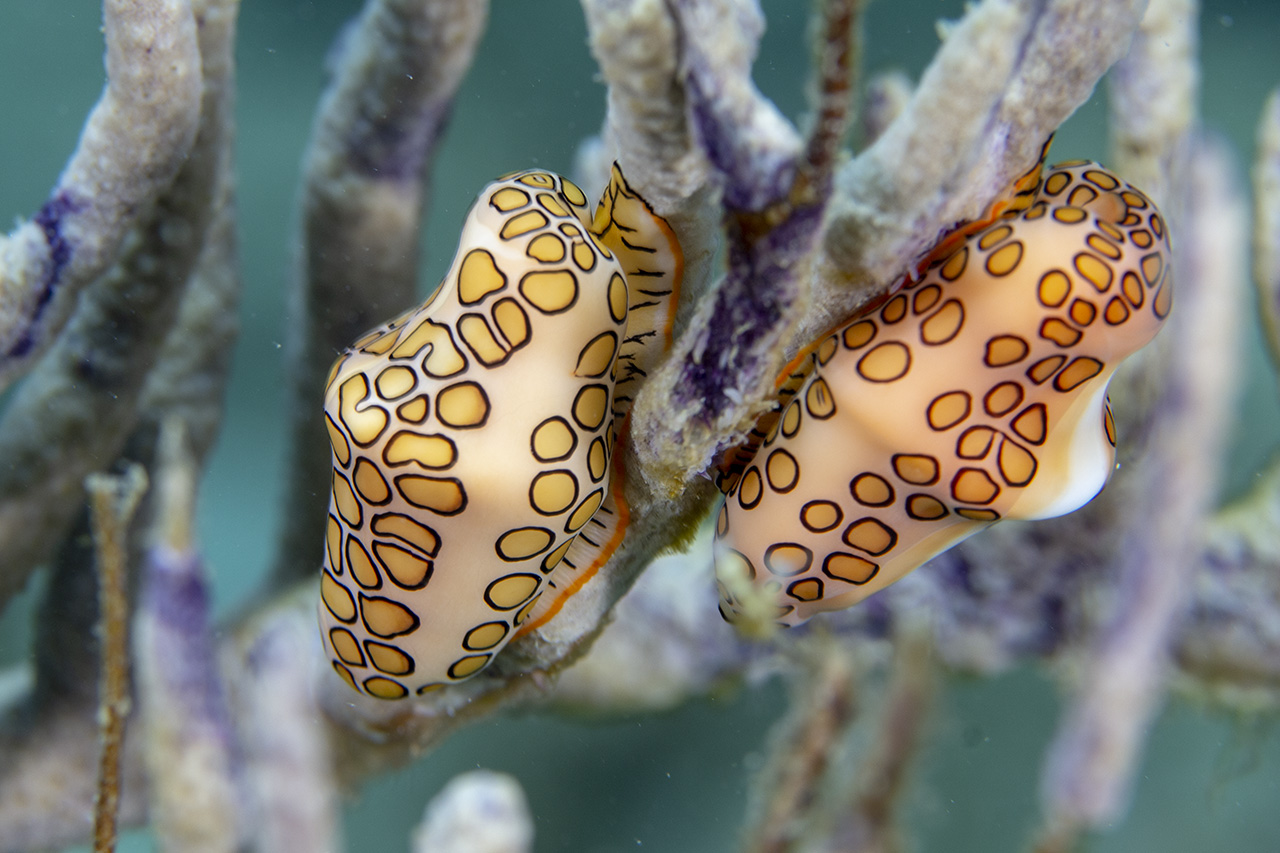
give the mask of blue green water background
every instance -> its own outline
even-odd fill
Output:
[[[728,851],[736,849],[748,776],[762,761],[761,740],[785,705],[777,683],[698,701],[674,712],[594,724],[531,716],[486,721],[457,735],[430,756],[355,793],[344,812],[348,850],[402,850],[424,804],[453,775],[478,766],[504,770],[520,778],[536,816],[539,851]],[[282,482],[284,296],[293,243],[299,163],[333,39],[360,4],[352,0],[243,0],[239,46],[239,215],[245,295],[227,420],[201,496],[200,529],[220,615],[232,613],[252,595],[272,553]],[[433,174],[433,195],[425,232],[424,290],[447,269],[462,216],[478,189],[495,175],[532,165],[568,172],[577,143],[600,128],[604,97],[578,5],[567,0],[494,0],[489,29],[460,95]],[[1035,824],[1040,761],[1061,707],[1054,685],[1029,667],[991,680],[951,680],[936,712],[902,817],[922,852],[1019,850]],[[1280,739],[1266,722],[1236,719],[1173,702],[1155,723],[1130,816],[1087,848],[1093,852],[1280,851]],[[98,4],[92,0],[4,0],[0,13],[0,215],[31,216],[47,195],[103,82]],[[1248,164],[1259,110],[1268,89],[1280,83],[1280,5],[1271,0],[1219,0],[1203,9],[1203,113],[1208,126],[1227,135]],[[959,0],[880,1],[867,12],[866,65],[871,71],[897,66],[916,76],[937,48],[934,19],[962,14]],[[1227,482],[1228,495],[1246,489],[1280,442],[1276,378],[1266,370],[1256,330],[1249,328],[1248,365]],[[766,0],[769,27],[755,71],[760,87],[794,119],[803,111],[807,2]],[[1052,159],[1105,158],[1104,98],[1101,92],[1059,132]],[[0,620],[0,664],[25,660],[36,584]],[[121,844],[126,853],[153,849],[145,832],[133,832]]]

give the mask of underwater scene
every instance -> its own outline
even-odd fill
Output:
[[[131,0],[9,0],[0,11],[0,73],[5,81],[0,203],[10,222],[0,260],[0,852],[38,850],[750,851],[1125,852],[1280,850],[1280,126],[1280,7],[1257,0],[903,0]]]

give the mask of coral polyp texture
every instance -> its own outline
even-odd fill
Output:
[[[1114,467],[1116,435],[1106,385],[1121,362],[1152,340],[1172,308],[1167,226],[1149,198],[1108,171],[1088,162],[1056,166],[985,227],[973,229],[959,246],[949,239],[929,257],[922,277],[908,276],[886,304],[826,336],[779,380],[780,399],[752,462],[726,478],[731,486],[716,522],[716,564],[724,616],[732,621],[741,615],[739,597],[747,581],[774,599],[778,622],[795,625],[819,612],[847,607],[898,579],[938,553],[999,519],[1041,519],[1074,511],[1099,493]]]
[[[380,698],[397,699],[468,679],[484,668],[532,614],[551,612],[555,602],[616,549],[626,521],[625,503],[610,492],[611,459],[627,400],[615,396],[615,383],[632,387],[669,335],[669,305],[679,284],[680,254],[670,229],[630,190],[617,166],[593,221],[587,218],[587,198],[573,182],[542,170],[517,173],[485,187],[467,217],[451,270],[427,302],[363,336],[334,363],[327,386],[325,416],[333,451],[333,478],[319,610],[321,627],[334,669],[354,688]]]

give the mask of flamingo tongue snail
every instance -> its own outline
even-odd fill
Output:
[[[617,549],[627,519],[619,483],[610,483],[612,453],[633,389],[669,342],[671,318],[682,272],[682,257],[672,231],[628,185],[616,165],[593,222],[587,218],[587,199],[576,185],[550,172],[525,170],[487,185],[468,214],[452,266],[440,287],[424,304],[365,334],[337,359],[327,380],[325,416],[333,451],[332,487],[318,617],[333,668],[358,692],[393,700],[465,680],[482,670],[521,627],[546,618]]]
[[[743,590],[762,592],[776,622],[793,626],[820,612],[851,606],[978,530],[1002,518],[1034,519],[1069,513],[1097,495],[1114,467],[1115,432],[1106,387],[1119,362],[1152,340],[1170,310],[1172,291],[1165,223],[1147,196],[1095,164],[1079,161],[1055,167],[982,223],[965,227],[960,238],[948,237],[925,261],[922,275],[903,278],[899,290],[873,312],[859,316],[812,345],[778,378],[778,405],[761,423],[758,446],[729,455],[720,481],[727,494],[717,519],[715,553],[723,616],[732,622],[744,617]]]

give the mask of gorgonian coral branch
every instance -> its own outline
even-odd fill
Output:
[[[292,314],[300,320],[290,324],[289,484],[286,493],[285,523],[273,575],[281,583],[311,576],[318,564],[329,481],[329,445],[320,417],[325,375],[335,356],[362,332],[413,304],[417,280],[418,246],[428,170],[459,84],[471,63],[487,17],[487,1],[372,0],[343,37],[333,81],[320,106],[305,159],[297,277],[291,284]]]
[[[108,467],[120,453],[139,419],[139,405],[149,372],[159,357],[201,253],[220,192],[228,192],[231,167],[233,17],[213,13],[200,29],[199,47],[209,57],[200,104],[200,130],[185,162],[130,238],[114,268],[84,293],[65,331],[17,392],[0,422],[0,455],[11,463],[0,472],[0,606],[7,600],[59,541],[80,504],[84,475]],[[198,3],[200,12],[226,9],[221,3]]]
[[[111,266],[127,233],[146,216],[155,197],[169,185],[191,149],[199,119],[201,71],[195,24],[188,0],[106,0],[103,9],[108,85],[86,124],[78,147],[40,213],[0,239],[0,385],[7,385],[51,345],[70,313],[81,290]]]

